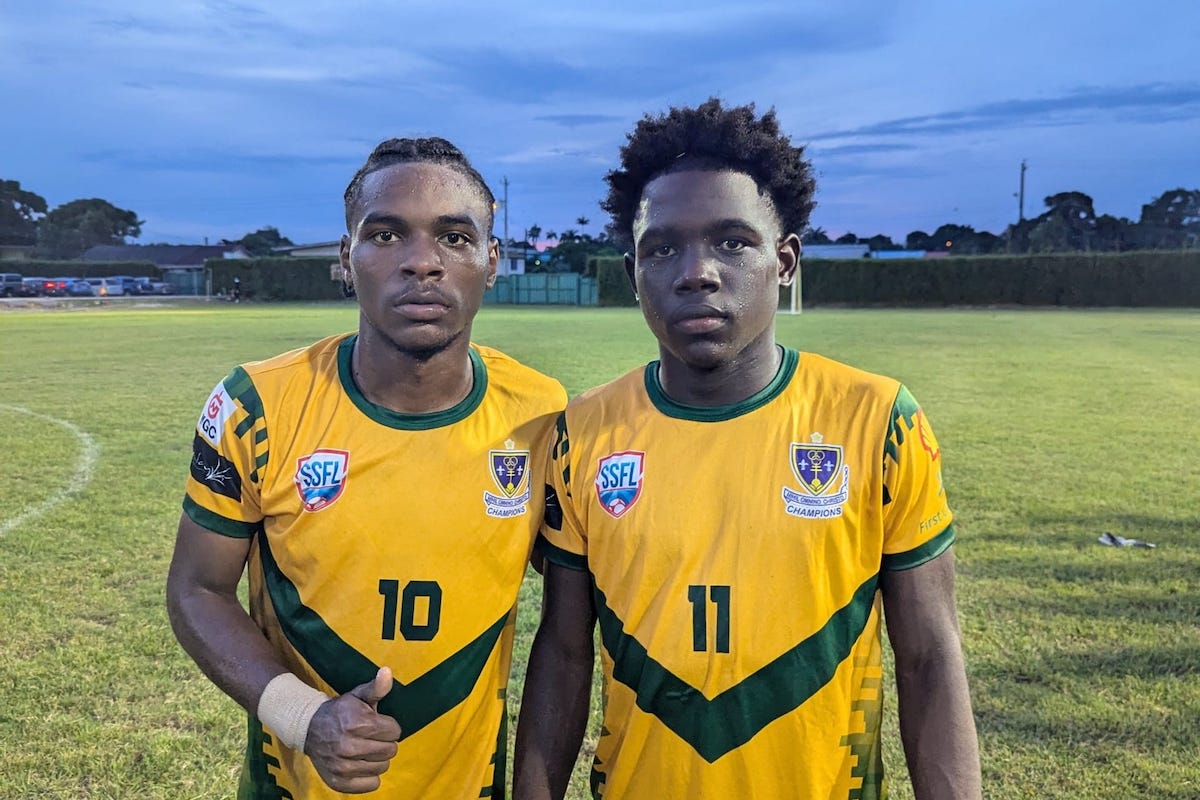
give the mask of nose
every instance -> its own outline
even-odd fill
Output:
[[[420,280],[440,277],[445,271],[437,245],[436,240],[425,236],[413,236],[401,251],[400,271],[405,277]]]
[[[720,278],[715,259],[702,248],[690,247],[684,250],[679,260],[679,270],[675,279],[673,288],[678,292],[693,292],[697,291],[709,293],[718,291],[721,285]]]

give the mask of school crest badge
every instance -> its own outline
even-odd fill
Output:
[[[489,470],[492,479],[501,494],[497,495],[488,491],[484,491],[484,500],[488,516],[496,517],[511,517],[526,513],[528,503],[531,497],[529,469],[529,450],[516,450],[513,440],[506,440],[504,449],[489,451]]]
[[[305,511],[318,512],[335,502],[344,492],[348,475],[349,451],[334,449],[319,449],[308,455],[297,459],[297,467],[294,477],[294,481]]]
[[[645,453],[638,451],[624,451],[611,454],[599,460],[595,483],[598,499],[603,510],[614,518],[619,518],[629,511],[639,498],[642,492]]]
[[[822,435],[814,433],[808,442],[794,442],[790,444],[789,459],[791,470],[800,483],[800,492],[788,486],[783,487],[782,496],[787,514],[804,518],[829,518],[842,516],[844,504],[848,498],[849,468],[844,462],[844,452],[840,445],[824,444]]]

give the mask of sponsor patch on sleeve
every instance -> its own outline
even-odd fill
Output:
[[[230,498],[240,503],[242,499],[242,482],[234,463],[219,454],[198,431],[193,442],[193,455],[190,465],[190,472],[193,478],[216,493]]]
[[[229,396],[222,381],[214,388],[201,412],[197,424],[197,431],[214,447],[219,445],[227,420],[231,417],[235,409],[234,401]]]

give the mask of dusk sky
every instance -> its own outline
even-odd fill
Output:
[[[271,224],[299,244],[337,239],[344,231],[340,198],[348,180],[378,140],[394,136],[440,134],[462,147],[499,197],[509,179],[509,234],[518,239],[529,224],[561,232],[583,215],[595,235],[607,220],[597,205],[626,133],[641,115],[718,96],[730,103],[774,107],[794,142],[806,145],[819,179],[814,223],[833,235],[886,233],[901,242],[907,232],[954,222],[997,233],[1016,218],[1020,162],[1027,158],[1025,215],[1039,215],[1045,195],[1076,189],[1093,196],[1097,212],[1138,219],[1140,207],[1168,188],[1200,188],[1200,4],[1193,0],[1095,0],[1089,3],[1024,0],[761,2],[414,2],[202,0],[3,0],[0,11],[0,178],[17,180],[55,206],[76,198],[103,197],[145,220],[140,242],[215,243]]]

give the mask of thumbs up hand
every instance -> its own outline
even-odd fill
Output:
[[[380,777],[388,768],[397,751],[397,742],[401,733],[397,720],[377,712],[378,702],[392,689],[393,679],[390,668],[382,666],[372,680],[358,686],[321,706],[311,720],[304,749],[323,781],[332,789],[346,793],[367,793],[380,787]]]

